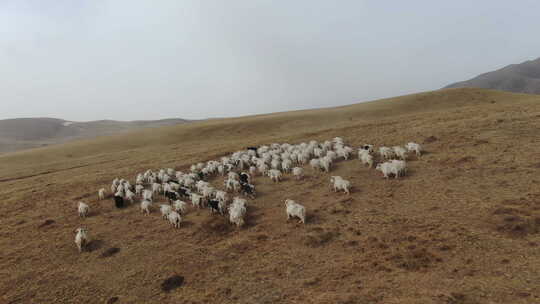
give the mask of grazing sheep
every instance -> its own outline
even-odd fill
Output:
[[[350,189],[351,185],[349,181],[346,180],[339,176],[332,176],[330,179],[330,181],[333,186],[334,192],[336,192],[339,190],[343,190],[346,194],[350,194]]]
[[[180,200],[178,200],[173,203],[174,210],[182,214],[185,214],[187,211],[187,203],[184,202]]]
[[[227,178],[233,180],[237,180],[239,179],[239,175],[235,172],[229,172],[227,176],[229,177]]]
[[[250,183],[251,179],[250,175],[247,173],[243,172],[239,175],[240,181],[240,183]]]
[[[399,160],[391,160],[393,161],[382,163],[377,165],[376,169],[382,172],[384,178],[388,178],[392,173],[396,179],[400,176],[404,175],[406,172],[406,165],[405,161]]]
[[[296,178],[298,180],[302,179],[304,174],[303,169],[304,168],[298,167],[294,167],[292,170],[293,174]]]
[[[241,206],[245,208],[247,208],[247,200],[242,198],[236,197],[233,200],[233,201],[232,205]]]
[[[263,163],[262,163],[260,164],[259,164],[257,168],[260,174],[263,176],[267,175],[269,168],[267,164]]]
[[[417,156],[421,156],[422,151],[422,147],[418,144],[413,142],[409,142],[408,144],[407,142],[406,149],[410,152],[415,152]]]
[[[285,172],[290,172],[292,165],[292,161],[289,159],[284,159],[281,165],[282,166],[282,170]]]
[[[237,180],[233,179],[228,179],[224,182],[227,191],[233,191],[238,192],[240,188],[240,184]]]
[[[239,227],[243,226],[245,224],[244,217],[246,213],[246,209],[244,206],[237,204],[232,204],[229,208],[229,218],[230,222],[236,224],[238,228]]]
[[[158,194],[162,192],[162,188],[161,184],[157,183],[153,183],[152,186],[152,191],[154,194]]]
[[[241,193],[244,195],[249,196],[253,199],[254,199],[256,194],[255,190],[255,186],[251,184],[246,183],[242,183],[241,186]]]
[[[140,205],[141,209],[141,211],[144,215],[145,212],[148,216],[150,213],[150,207],[152,203],[152,202],[147,200],[143,200]]]
[[[202,203],[203,197],[200,195],[193,193],[191,195],[191,201],[193,206],[199,208],[199,210],[202,206]]]
[[[381,158],[386,159],[391,159],[394,155],[394,153],[392,149],[388,147],[380,147],[379,149],[379,153],[381,157]]]
[[[255,176],[257,172],[257,167],[253,166],[250,166],[249,171],[250,175]]]
[[[79,228],[75,230],[76,235],[75,238],[75,242],[78,248],[79,252],[82,252],[88,244],[89,242],[88,230],[84,228]]]
[[[310,160],[310,165],[313,170],[317,170],[316,171],[321,169],[320,159],[314,159]]]
[[[135,194],[136,193],[134,193],[128,189],[125,194],[125,199],[130,201],[132,203],[134,202]]]
[[[170,205],[162,204],[160,206],[160,210],[163,218],[166,219],[169,213],[172,212],[172,207]]]
[[[361,160],[362,164],[366,165],[367,164],[370,168],[372,167],[374,163],[373,156],[366,151],[368,150],[359,150],[359,159]]]
[[[270,169],[268,173],[269,173],[269,177],[275,182],[280,182],[282,177],[282,175],[281,171],[274,169]]]
[[[285,202],[287,218],[288,221],[291,217],[297,217],[301,220],[298,222],[305,224],[305,207],[301,205],[296,203],[295,201],[288,199]]]
[[[405,148],[398,146],[394,146],[393,149],[395,155],[402,160],[406,160],[407,156],[407,150]]]
[[[330,167],[332,163],[332,161],[331,159],[327,157],[324,157],[319,160],[320,169],[324,171],[324,172],[328,172],[330,171]]]
[[[99,200],[101,200],[105,199],[105,191],[107,191],[103,188],[102,188],[98,190],[98,196]]]
[[[144,186],[140,184],[137,184],[135,187],[135,191],[136,195],[141,195],[143,190],[144,190]]]
[[[206,199],[210,199],[214,197],[215,193],[216,190],[212,187],[210,186],[206,186],[208,187],[204,187],[201,192],[202,192],[202,196]]]
[[[172,227],[179,228],[182,221],[182,219],[179,213],[175,211],[172,211],[167,214],[167,219],[168,219],[170,224],[174,226]]]
[[[220,202],[219,200],[208,200],[208,206],[213,214],[215,212],[221,213],[219,206]]]
[[[78,212],[79,216],[84,218],[88,215],[89,211],[89,206],[86,204],[82,202],[79,202],[78,205]]]
[[[374,152],[374,146],[370,144],[365,144],[361,146],[360,149],[366,151],[370,154]]]
[[[221,201],[225,201],[226,202],[228,200],[227,195],[228,194],[224,191],[218,190],[217,192],[216,190],[215,197],[216,199]]]
[[[143,190],[142,195],[143,200],[153,201],[153,191],[149,190]]]
[[[395,169],[396,179],[397,177],[398,176],[404,176],[406,173],[407,169],[406,162],[403,160],[392,160],[391,162],[393,165]]]

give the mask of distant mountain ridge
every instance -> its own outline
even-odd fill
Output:
[[[17,118],[11,119],[0,120],[0,153],[9,152],[66,142],[71,140],[89,138],[120,133],[143,128],[148,128],[166,126],[191,122],[189,120],[174,118],[158,120],[123,121],[103,120],[84,122],[67,121],[67,120],[52,118]]]
[[[466,87],[492,89],[519,93],[536,94],[540,94],[540,57],[538,59],[526,61],[519,64],[512,64],[497,70],[482,74],[469,80],[454,83],[447,86],[444,88],[462,88]]]

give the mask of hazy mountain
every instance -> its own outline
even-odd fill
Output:
[[[88,138],[124,132],[142,128],[146,128],[173,125],[189,122],[188,120],[180,119],[168,119],[149,121],[130,121],[126,122],[122,121],[105,120],[85,122],[75,122],[52,118],[18,118],[12,119],[0,120],[0,153],[25,149],[64,142],[76,139]]]
[[[518,64],[512,64],[500,69],[482,74],[472,79],[452,84],[444,88],[455,88],[468,87],[492,89],[521,93],[536,94],[540,94],[540,58],[528,61]]]

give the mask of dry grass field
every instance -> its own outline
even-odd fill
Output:
[[[0,303],[333,303],[434,303],[457,304],[490,303],[540,303],[540,96],[475,89],[448,89],[335,108],[215,120],[143,131],[0,155]],[[334,194],[329,188],[329,174],[318,174],[306,168],[306,178],[299,182],[287,175],[282,183],[275,185],[268,178],[255,177],[259,197],[249,203],[246,227],[238,229],[228,224],[227,220],[206,210],[189,210],[181,229],[175,230],[162,220],[157,209],[149,216],[143,216],[135,205],[118,211],[111,200],[97,201],[97,188],[108,187],[115,176],[133,179],[138,171],[168,167],[185,170],[191,163],[215,159],[247,146],[283,142],[295,143],[329,139],[340,135],[349,144],[402,145],[409,141],[420,142],[428,153],[419,158],[411,157],[409,175],[402,179],[384,180],[379,172],[362,166],[358,159],[338,162],[331,173],[349,179],[354,185],[352,195]],[[305,226],[286,219],[283,200],[291,198],[306,206],[308,217]],[[73,230],[80,226],[88,227],[92,240],[89,251],[79,254],[75,245]],[[168,292],[162,291],[162,282],[173,275],[184,277],[182,286]],[[90,218],[80,219],[77,215],[76,204],[81,199],[91,206]],[[220,186],[223,178],[214,178],[213,183]]]

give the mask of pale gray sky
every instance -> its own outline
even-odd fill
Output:
[[[241,115],[340,105],[434,89],[510,64],[540,57],[540,1],[464,0],[445,1],[417,0],[402,1],[358,0],[354,1],[278,0],[46,0],[0,0],[0,119],[20,117],[55,117],[78,121],[104,119],[128,120],[179,117],[192,119]]]

